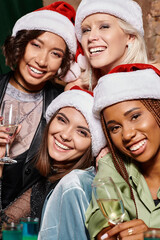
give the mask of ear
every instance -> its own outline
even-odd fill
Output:
[[[128,37],[127,46],[131,45],[134,41],[135,39],[135,35],[131,34],[128,34]]]

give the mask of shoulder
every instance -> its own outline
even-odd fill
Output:
[[[105,176],[114,177],[116,179],[122,178],[115,167],[115,165],[114,165],[111,153],[109,153],[104,156],[104,157],[99,160],[98,165],[98,170],[96,175],[96,179],[98,177],[107,177]],[[124,161],[127,171],[130,171],[130,164],[131,164],[129,160],[127,159],[124,160]]]
[[[64,190],[68,190],[73,188],[84,188],[92,182],[94,177],[95,177],[95,171],[94,167],[90,167],[90,168],[83,170],[77,169],[72,171],[61,179],[59,183],[59,186],[63,187]]]

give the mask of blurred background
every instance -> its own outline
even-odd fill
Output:
[[[0,47],[2,46],[6,37],[11,34],[12,30],[12,28],[17,19],[24,15],[25,14],[36,9],[54,2],[56,2],[52,0],[0,0],[1,7],[0,8]],[[136,0],[142,8],[143,14],[143,18],[145,33],[145,39],[150,59],[154,59],[158,62],[160,62],[160,0]],[[0,73],[5,73],[10,69],[5,66],[5,64],[4,58],[1,51],[0,49],[0,51]],[[76,9],[81,0],[67,0],[65,1],[69,3]]]

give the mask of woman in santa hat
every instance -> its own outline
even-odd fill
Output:
[[[76,12],[75,29],[78,40],[81,44],[84,51],[84,54],[91,66],[88,65],[88,69],[77,81],[69,83],[66,88],[69,88],[76,84],[92,90],[96,85],[99,78],[107,73],[116,66],[120,64],[137,63],[149,63],[144,38],[144,31],[143,26],[142,11],[138,3],[132,0],[82,0],[79,5]],[[76,59],[83,70],[84,68],[84,56]],[[155,64],[156,67],[160,68],[160,64]]]
[[[93,110],[95,117],[100,118],[102,123],[107,142],[111,153],[99,160],[99,167],[95,179],[108,177],[112,177],[113,180],[118,187],[120,191],[125,211],[123,222],[117,225],[110,225],[101,212],[96,201],[92,197],[92,202],[86,212],[86,225],[89,230],[91,239],[126,239],[131,240],[136,239],[144,239],[143,234],[148,228],[153,229],[160,228],[160,199],[159,195],[160,179],[160,88],[160,71],[151,65],[145,64],[129,64],[115,67],[112,71],[100,78],[94,92],[94,105]],[[109,193],[113,196],[113,192]]]
[[[81,90],[79,87],[63,93],[53,100],[47,109],[46,114],[46,119],[47,123],[41,143],[41,147],[36,162],[36,168],[44,178],[36,184],[8,207],[1,212],[1,222],[16,222],[22,217],[28,216],[40,218],[43,204],[46,197],[47,208],[43,210],[44,215],[43,228],[41,235],[41,239],[49,239],[50,235],[53,239],[57,239],[57,231],[60,231],[59,234],[64,237],[58,239],[85,239],[82,236],[86,236],[86,232],[84,222],[79,216],[84,218],[84,214],[91,198],[91,187],[85,192],[88,186],[91,186],[91,183],[95,175],[95,171],[93,165],[94,158],[105,145],[106,143],[105,137],[99,119],[95,118],[92,112],[93,104],[93,94],[87,91]],[[72,229],[72,222],[79,228],[82,227],[81,236],[82,238],[70,238],[70,236],[65,234],[64,228],[67,229],[65,213],[70,209],[64,205],[69,203],[76,208],[75,212],[70,210],[69,214],[72,216],[72,220],[69,224]],[[63,190],[59,191],[60,185],[53,196],[49,198],[51,193],[61,178],[67,175],[62,182],[66,184]],[[63,229],[58,229],[59,221],[59,213],[62,217],[60,222]],[[79,205],[79,211],[77,202],[75,202],[74,196],[77,197]],[[49,231],[43,229],[46,225]],[[59,208],[63,209],[62,214]],[[83,188],[85,184],[86,188],[84,190]]]
[[[12,71],[0,77],[0,105],[5,100],[13,100],[21,103],[21,112],[22,114],[19,127],[15,135],[11,138],[7,133],[7,129],[1,126],[0,129],[0,153],[1,157],[4,155],[6,143],[12,144],[10,150],[10,155],[17,160],[17,164],[4,165],[3,171],[2,188],[2,207],[6,206],[18,196],[37,181],[39,177],[39,173],[34,169],[32,159],[37,153],[44,128],[46,124],[45,115],[45,111],[52,100],[63,91],[63,87],[55,83],[54,78],[64,77],[70,66],[70,62],[74,57],[77,46],[74,27],[75,11],[73,7],[67,3],[62,1],[58,1],[35,11],[25,15],[18,20],[13,27],[12,36],[8,37],[4,43],[3,50],[6,60],[7,65],[12,69]]]

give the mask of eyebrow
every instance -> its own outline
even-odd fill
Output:
[[[126,116],[132,112],[136,110],[137,110],[141,109],[137,107],[138,108],[133,108],[124,113],[124,116]]]
[[[70,122],[66,115],[64,113],[58,112],[57,115],[61,115],[68,121],[66,122]]]
[[[60,112],[61,113],[57,113],[57,116],[59,114],[63,116],[68,122],[70,122],[66,115],[65,114]],[[83,129],[87,131],[88,131],[89,134],[90,132],[91,131],[87,128],[82,126],[77,126],[78,128]]]
[[[141,109],[137,107],[138,108],[133,108],[124,113],[124,116],[126,116],[132,112],[136,110],[137,110]],[[107,122],[106,125],[107,127],[109,124],[113,124],[114,123],[115,125],[116,121],[112,120],[111,120]]]
[[[64,55],[65,53],[62,49],[58,48],[57,48],[56,47],[52,49],[62,52]],[[39,38],[34,38],[42,44],[44,44],[44,42]]]

